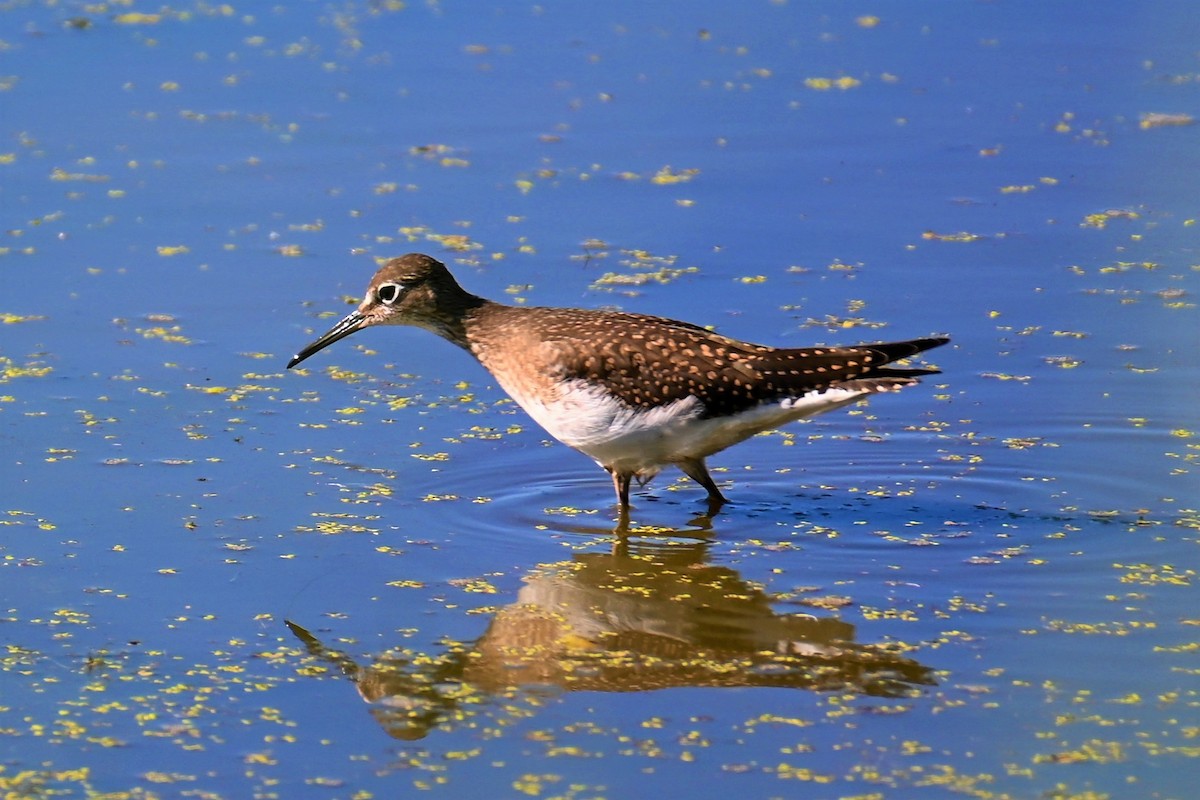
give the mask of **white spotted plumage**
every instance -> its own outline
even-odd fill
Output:
[[[412,325],[430,330],[471,353],[530,416],[558,440],[590,456],[611,473],[622,513],[627,509],[630,480],[646,481],[666,465],[675,465],[707,490],[711,507],[726,501],[704,465],[707,457],[757,433],[849,404],[870,394],[910,386],[934,370],[889,365],[949,341],[944,337],[846,347],[776,348],[739,341],[685,322],[643,315],[584,309],[506,306],[471,294],[459,285],[443,264],[426,255],[411,254],[388,261],[375,275],[360,306],[291,359],[289,368],[343,337],[372,325]]]

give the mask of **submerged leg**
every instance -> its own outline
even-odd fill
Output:
[[[622,512],[627,512],[629,508],[629,496],[632,473],[622,473],[606,467],[612,476],[615,491],[617,495],[619,507]]]
[[[709,508],[714,512],[727,501],[711,477],[702,458],[697,458],[678,462],[679,468],[687,475],[703,487],[708,493]]]

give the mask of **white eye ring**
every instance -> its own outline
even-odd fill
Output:
[[[376,296],[380,302],[386,305],[392,305],[403,295],[403,288],[400,284],[388,282],[379,286],[376,292]]]

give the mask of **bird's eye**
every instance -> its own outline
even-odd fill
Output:
[[[402,293],[402,288],[399,284],[393,283],[386,283],[379,286],[377,290],[377,296],[380,302],[386,305],[390,305],[396,302],[400,297]]]

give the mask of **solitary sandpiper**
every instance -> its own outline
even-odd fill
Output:
[[[374,325],[410,325],[428,329],[471,353],[494,377],[502,388],[555,439],[588,455],[611,474],[622,513],[628,510],[631,480],[644,484],[664,466],[674,464],[707,490],[711,509],[726,501],[706,468],[705,458],[763,431],[850,404],[873,393],[892,391],[917,383],[920,376],[939,372],[935,369],[888,367],[890,363],[948,342],[946,336],[846,347],[778,348],[739,341],[689,323],[641,314],[570,308],[508,306],[479,297],[463,289],[443,264],[426,254],[410,254],[387,261],[372,278],[360,306],[289,360],[290,368],[346,336]]]

